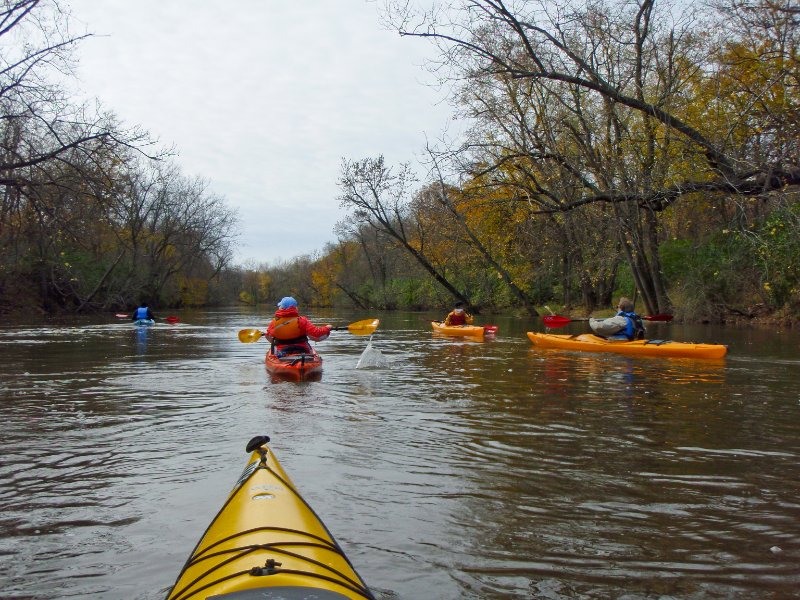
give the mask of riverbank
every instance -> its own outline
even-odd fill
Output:
[[[686,313],[679,308],[674,311],[672,323],[688,325],[716,325],[742,327],[777,327],[788,329],[800,328],[800,310],[794,312],[787,308],[772,310],[764,305],[759,304],[743,310],[727,309],[727,313],[721,310],[716,319],[695,316]],[[0,313],[0,325],[7,326],[22,322],[41,322],[64,323],[76,319],[82,322],[96,321],[102,319],[120,320],[112,313],[105,311],[74,313],[66,311],[47,312],[38,307],[24,309],[20,307],[11,311]],[[614,316],[617,312],[612,309],[595,310],[590,313],[576,309],[570,309],[560,306],[549,305],[537,308],[540,314],[539,318],[530,315],[522,309],[514,309],[482,312],[475,317],[480,321],[500,317],[511,317],[516,319],[535,321],[546,315],[555,314],[573,319],[595,318],[600,319]],[[166,307],[155,307],[156,315],[174,314],[179,315],[190,314],[195,311],[242,309],[241,304],[233,306],[221,306],[187,309],[178,309]],[[359,309],[323,306],[306,306],[303,312],[308,313],[344,310],[359,312],[404,313],[410,311],[396,310]],[[248,308],[261,314],[269,315],[275,308],[270,304],[263,304]],[[434,307],[429,309],[410,312],[428,315],[433,312],[440,312],[443,319],[449,309]]]

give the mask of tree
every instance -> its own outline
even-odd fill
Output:
[[[768,136],[773,152],[764,152],[764,143],[746,131],[757,100],[781,81],[782,97],[794,99],[781,105],[770,103],[771,120],[797,123],[797,86],[782,85],[797,80],[797,28],[787,26],[797,15],[764,2],[756,5],[727,4],[728,11],[764,22],[764,31],[780,28],[782,44],[774,43],[752,65],[768,60],[782,77],[763,77],[751,88],[729,76],[730,90],[710,103],[705,89],[736,62],[713,50],[715,40],[704,34],[709,25],[719,25],[719,13],[686,12],[682,20],[675,20],[668,7],[658,11],[655,0],[642,0],[634,5],[611,0],[584,5],[531,2],[510,4],[499,0],[464,0],[455,11],[424,14],[417,20],[409,13],[409,3],[390,3],[389,14],[401,35],[428,38],[438,43],[442,51],[441,65],[458,84],[456,100],[479,125],[463,150],[465,164],[481,165],[485,174],[506,165],[517,172],[518,193],[511,199],[535,205],[538,215],[574,211],[592,204],[609,205],[628,264],[649,311],[664,311],[669,305],[658,253],[660,238],[659,214],[681,199],[710,193],[723,197],[761,196],[800,183],[800,167],[794,147],[797,141]],[[718,107],[741,97],[750,97],[750,104],[727,112]]]
[[[4,258],[0,270],[0,302],[31,302],[35,280],[44,309],[64,308],[79,310],[108,302],[115,274],[125,255],[113,242],[118,228],[106,202],[115,196],[115,178],[126,170],[131,151],[142,155],[152,143],[146,133],[137,128],[123,129],[111,115],[90,110],[87,106],[74,104],[60,83],[72,68],[72,49],[89,35],[69,35],[68,15],[57,0],[5,1],[0,8],[0,223],[0,252]],[[27,289],[21,293],[20,280],[28,280]]]
[[[72,69],[72,49],[91,34],[72,36],[64,25],[65,13],[57,0],[6,0],[0,8],[0,141],[0,185],[20,190],[24,193],[32,187],[52,183],[46,166],[64,162],[87,164],[110,146],[122,144],[129,147],[141,147],[151,143],[145,134],[137,129],[126,131],[114,129],[107,115],[92,115],[87,107],[73,104],[55,79]]]
[[[474,247],[488,267],[493,270],[530,314],[534,316],[539,316],[533,301],[524,290],[519,287],[507,268],[500,264],[497,258],[481,240],[475,228],[471,226],[464,213],[468,204],[466,196],[445,183],[443,175],[434,152],[429,148],[429,154],[433,162],[435,175],[438,180],[429,190],[430,195],[439,203],[456,222],[466,235],[469,244]]]
[[[357,161],[343,161],[339,185],[342,191],[340,198],[341,206],[353,209],[355,218],[359,221],[395,240],[441,285],[456,299],[468,305],[472,306],[466,295],[455,287],[441,271],[434,266],[425,253],[423,240],[418,234],[416,242],[409,229],[414,227],[414,220],[410,210],[409,194],[411,186],[415,180],[408,166],[403,164],[396,173],[386,166],[383,156]],[[418,227],[416,233],[422,233]],[[472,307],[476,313],[478,308]]]

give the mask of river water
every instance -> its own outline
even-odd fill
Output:
[[[265,343],[242,344],[236,335],[239,328],[265,326],[267,313],[232,311],[179,313],[182,323],[143,329],[102,317],[59,323],[22,323],[0,326],[0,598],[162,599],[200,535],[221,506],[246,462],[245,443],[262,433],[301,492],[340,542],[357,570],[381,600],[484,598],[796,598],[800,585],[800,347],[792,331],[650,324],[651,337],[730,344],[729,356],[722,361],[640,358],[538,350],[526,339],[525,330],[544,331],[537,321],[491,316],[500,334],[484,343],[434,335],[420,313],[361,314],[317,312],[312,320],[342,324],[376,315],[383,320],[372,341],[388,363],[381,369],[355,369],[368,339],[339,331],[317,346],[326,361],[320,382],[273,382],[263,366]],[[586,327],[578,322],[561,331],[577,333]]]

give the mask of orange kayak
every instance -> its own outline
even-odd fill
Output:
[[[485,334],[492,334],[497,332],[497,326],[483,326],[467,325],[447,326],[442,322],[436,321],[432,321],[431,324],[434,331],[443,334],[453,336],[482,336]]]
[[[274,354],[270,349],[265,358],[266,368],[273,375],[292,380],[298,381],[310,378],[311,376],[320,374],[322,370],[322,359],[316,351],[312,350],[311,353],[295,354],[290,354],[280,357]]]
[[[719,344],[700,344],[658,340],[613,341],[591,334],[568,335],[528,332],[527,336],[536,347],[546,348],[594,352],[608,352],[634,356],[645,356],[687,358],[723,358],[727,352],[727,346]]]

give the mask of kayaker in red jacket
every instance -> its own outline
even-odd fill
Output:
[[[449,326],[459,326],[473,323],[473,316],[464,310],[462,302],[456,303],[454,308],[446,317],[444,321],[444,325]]]
[[[308,342],[309,338],[317,342],[326,339],[331,331],[331,325],[316,326],[305,317],[299,315],[297,301],[292,297],[285,297],[280,300],[273,319],[268,326],[266,337],[273,344],[274,352],[279,356],[287,354],[309,353],[313,352]]]

